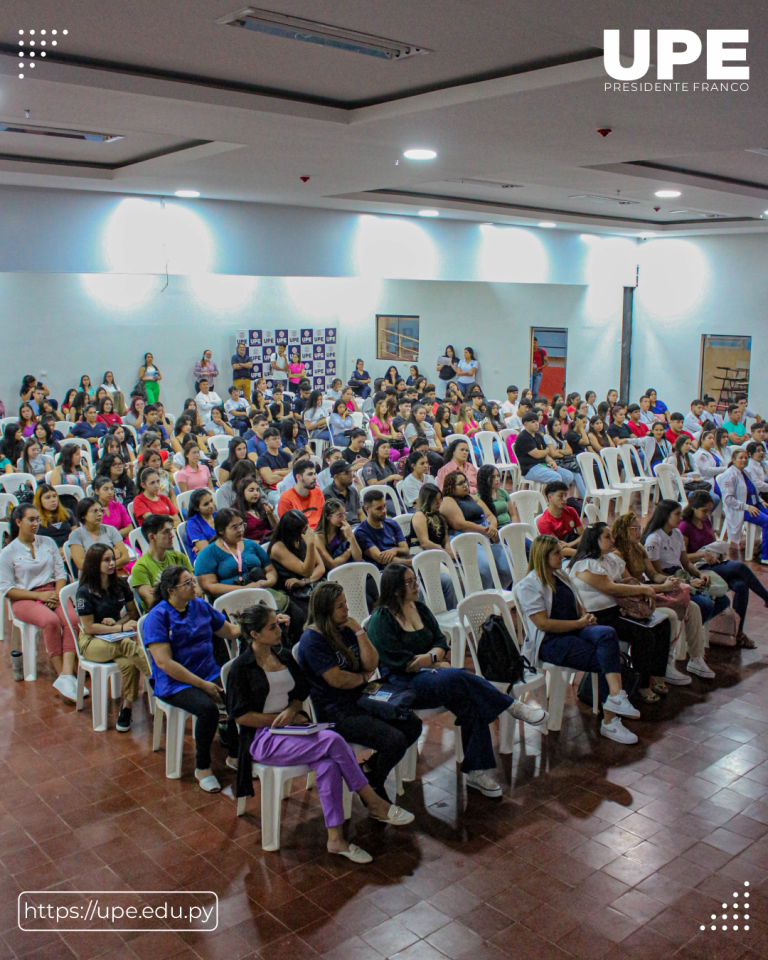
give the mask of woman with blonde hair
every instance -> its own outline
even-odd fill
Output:
[[[582,671],[598,674],[598,694],[604,713],[600,735],[624,744],[637,744],[638,737],[623,726],[621,718],[638,719],[641,713],[632,706],[622,686],[621,661],[618,635],[613,627],[598,625],[594,614],[586,613],[568,579],[560,570],[563,560],[560,542],[550,534],[536,537],[531,546],[528,573],[518,587],[520,607],[526,620],[526,641],[522,651],[532,664],[549,663]]]
[[[631,511],[620,516],[614,521],[611,531],[614,542],[614,552],[624,560],[627,574],[642,583],[650,583],[657,595],[658,611],[667,614],[671,627],[670,655],[666,681],[677,686],[687,680],[684,674],[678,672],[675,666],[675,650],[684,622],[686,633],[686,643],[690,658],[690,672],[709,678],[715,676],[704,660],[705,641],[700,608],[690,601],[690,589],[687,585],[656,571],[640,539],[642,528],[639,518]],[[659,679],[653,689],[655,693],[667,693],[665,685]],[[673,589],[677,599],[661,596]]]

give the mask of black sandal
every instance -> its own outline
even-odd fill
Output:
[[[756,643],[750,638],[742,632],[737,635],[736,641],[736,645],[744,649],[756,649]]]

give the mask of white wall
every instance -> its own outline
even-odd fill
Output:
[[[166,288],[164,277],[61,274],[0,274],[0,321],[4,330],[4,356],[14,361],[4,364],[0,392],[10,416],[16,407],[21,375],[36,373],[59,399],[85,372],[97,383],[108,368],[126,392],[134,385],[144,351],[151,350],[164,376],[161,395],[172,413],[178,413],[185,397],[191,395],[193,362],[209,347],[224,374],[217,385],[225,390],[229,383],[229,365],[237,329],[262,326],[338,326],[340,374],[348,378],[357,355],[363,357],[372,376],[383,375],[389,362],[375,360],[375,312],[414,314],[421,317],[421,369],[432,376],[437,357],[449,341],[460,351],[464,345],[474,346],[481,364],[481,379],[488,394],[503,399],[507,383],[527,384],[529,332],[533,324],[569,327],[569,383],[575,389],[590,386],[602,393],[615,384],[614,371],[618,370],[621,296],[616,288],[611,312],[599,317],[590,311],[590,289],[584,286],[328,278],[170,277]]]

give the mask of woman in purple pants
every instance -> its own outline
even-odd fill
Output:
[[[349,744],[331,729],[302,736],[276,733],[277,728],[308,723],[301,706],[310,693],[309,683],[290,653],[280,648],[281,634],[277,614],[266,606],[259,604],[247,609],[236,618],[241,628],[241,642],[251,643],[232,664],[227,684],[227,703],[230,720],[237,723],[240,729],[237,796],[253,795],[250,760],[273,766],[309,765],[316,775],[318,793],[328,831],[327,851],[346,857],[356,863],[369,863],[373,857],[344,838],[343,782],[352,791],[358,793],[374,819],[397,826],[407,825],[414,820],[413,814],[387,802],[376,794],[368,783]]]

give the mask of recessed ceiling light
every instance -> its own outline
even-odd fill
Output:
[[[587,242],[592,242],[599,238],[595,235],[589,234],[581,234],[580,237],[581,240]]]
[[[413,160],[433,160],[437,155],[435,151],[428,149],[410,149],[404,152],[403,156],[408,159]]]
[[[655,196],[661,198],[675,198],[681,196],[681,191],[673,190],[659,190],[655,192]]]
[[[200,196],[200,192],[195,190],[178,190],[174,192],[176,196],[182,198],[196,198]]]
[[[556,223],[549,221],[542,221],[537,225],[541,228],[556,228]]]
[[[418,212],[418,215],[422,217],[429,217],[433,218],[439,216],[439,211],[434,209],[423,209]]]

